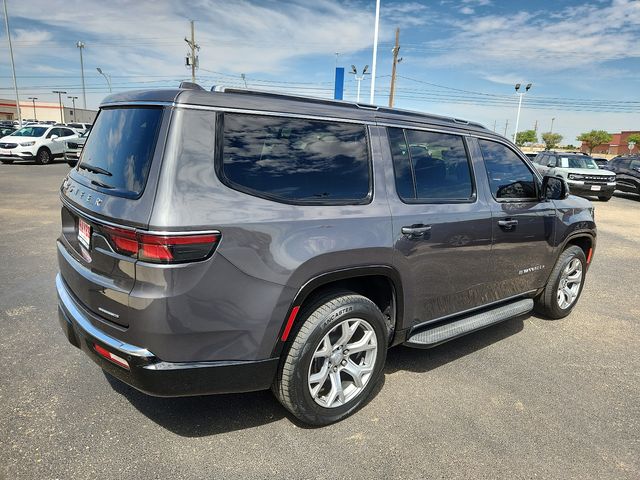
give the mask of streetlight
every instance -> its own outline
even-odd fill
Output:
[[[63,107],[61,97],[62,94],[67,94],[67,92],[65,91],[52,91],[52,93],[54,93],[58,94],[59,99],[60,113],[60,123],[64,123],[63,118]]]
[[[39,98],[37,97],[28,97],[29,100],[32,100],[33,106],[34,120],[37,121],[36,108],[35,101]]]
[[[86,111],[86,97],[85,80],[84,75],[83,54],[83,50],[85,46],[84,42],[80,41],[79,40],[76,44],[77,48],[79,48],[80,53],[81,75],[82,82],[83,100],[83,107]]]
[[[111,80],[111,76],[103,72],[103,70],[99,67],[96,68],[96,69],[100,75],[101,74],[106,80],[109,88],[109,92],[112,93]]]
[[[72,99],[73,109],[73,116],[74,122],[77,118],[77,116],[75,110],[75,99],[79,99],[78,98],[77,96],[69,96],[66,98],[68,98]]]
[[[515,131],[513,136],[513,140],[515,143],[518,130],[522,99],[523,95],[529,91],[532,86],[532,83],[528,83],[525,88],[525,92],[520,93],[519,91],[522,84],[518,83],[515,86],[516,93],[519,95],[518,109],[516,122]]]
[[[367,71],[369,67],[368,65],[365,66],[363,70],[361,75],[359,77],[358,74],[357,69],[355,65],[351,65],[352,71],[348,73],[353,74],[355,74],[354,75],[357,82],[357,96],[356,103],[359,103],[360,99],[360,92],[361,82],[364,78],[365,75],[370,75]]]
[[[551,133],[553,132],[553,128],[554,122],[556,118],[557,117],[552,117],[551,121],[551,125],[550,132]]]

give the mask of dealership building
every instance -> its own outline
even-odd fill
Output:
[[[598,153],[602,154],[623,155],[631,153],[628,144],[628,138],[633,134],[640,134],[640,130],[624,131],[612,134],[612,139],[610,143],[598,145],[593,149],[592,154]],[[587,146],[583,141],[581,148],[581,152],[587,152],[589,151]],[[632,153],[637,153],[640,149],[640,145],[635,145]]]
[[[20,111],[23,119],[42,121],[54,121],[64,123],[78,122],[87,123],[92,123],[97,113],[95,110],[75,109],[63,105],[61,110],[59,103],[54,103],[35,101],[36,102],[20,100]],[[15,100],[0,99],[0,120],[17,120],[18,117]]]

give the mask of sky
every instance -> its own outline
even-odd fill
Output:
[[[576,135],[595,128],[609,131],[640,130],[640,0],[540,0],[536,1],[462,0],[381,0],[380,36],[378,46],[375,104],[388,105],[395,28],[401,28],[396,107],[477,121],[510,137],[514,131],[519,100],[513,85],[532,83],[532,89],[523,96],[519,131],[536,127],[539,133],[551,130],[564,136],[563,144],[577,144]],[[82,107],[79,40],[86,44],[83,50],[88,108],[96,108],[109,92],[105,78],[97,74],[97,66],[111,77],[113,92],[132,89],[172,87],[191,77],[185,62],[190,19],[195,21],[196,41],[200,45],[197,81],[206,88],[217,85],[270,90],[332,98],[335,66],[372,68],[375,1],[353,0],[276,1],[266,0],[123,1],[67,0],[57,8],[51,0],[7,0],[20,98],[36,96],[42,101],[58,101],[52,90],[66,90],[69,95],[80,96],[75,105]],[[7,37],[3,28],[0,43],[0,98],[14,99]],[[354,75],[346,74],[345,99],[355,101],[356,85]],[[362,82],[361,102],[369,102],[370,74]]]

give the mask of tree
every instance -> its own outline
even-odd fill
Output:
[[[630,135],[629,136],[627,139],[627,143],[635,142],[634,148],[635,149],[640,149],[640,134],[635,133]]]
[[[516,143],[519,147],[527,143],[532,143],[537,142],[537,134],[535,130],[526,130],[517,133],[516,138]]]
[[[591,154],[594,148],[600,145],[604,144],[608,144],[612,141],[612,136],[608,132],[601,130],[593,130],[589,132],[585,132],[579,135],[576,139],[586,145],[589,151],[589,154]]]
[[[555,148],[562,140],[563,136],[557,133],[547,132],[542,134],[542,139],[545,144],[545,148],[548,150]]]

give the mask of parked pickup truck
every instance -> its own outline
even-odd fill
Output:
[[[596,245],[595,211],[588,200],[570,195],[564,179],[541,175],[513,143],[478,124],[458,119],[358,104],[243,90],[206,91],[192,83],[181,88],[113,94],[104,100],[77,166],[68,173],[60,190],[62,227],[57,244],[59,271],[56,280],[60,323],[68,339],[111,375],[151,395],[178,396],[271,389],[284,406],[304,423],[322,425],[340,420],[362,406],[382,378],[387,349],[398,344],[427,349],[457,337],[535,311],[553,320],[567,316],[577,304]]]

